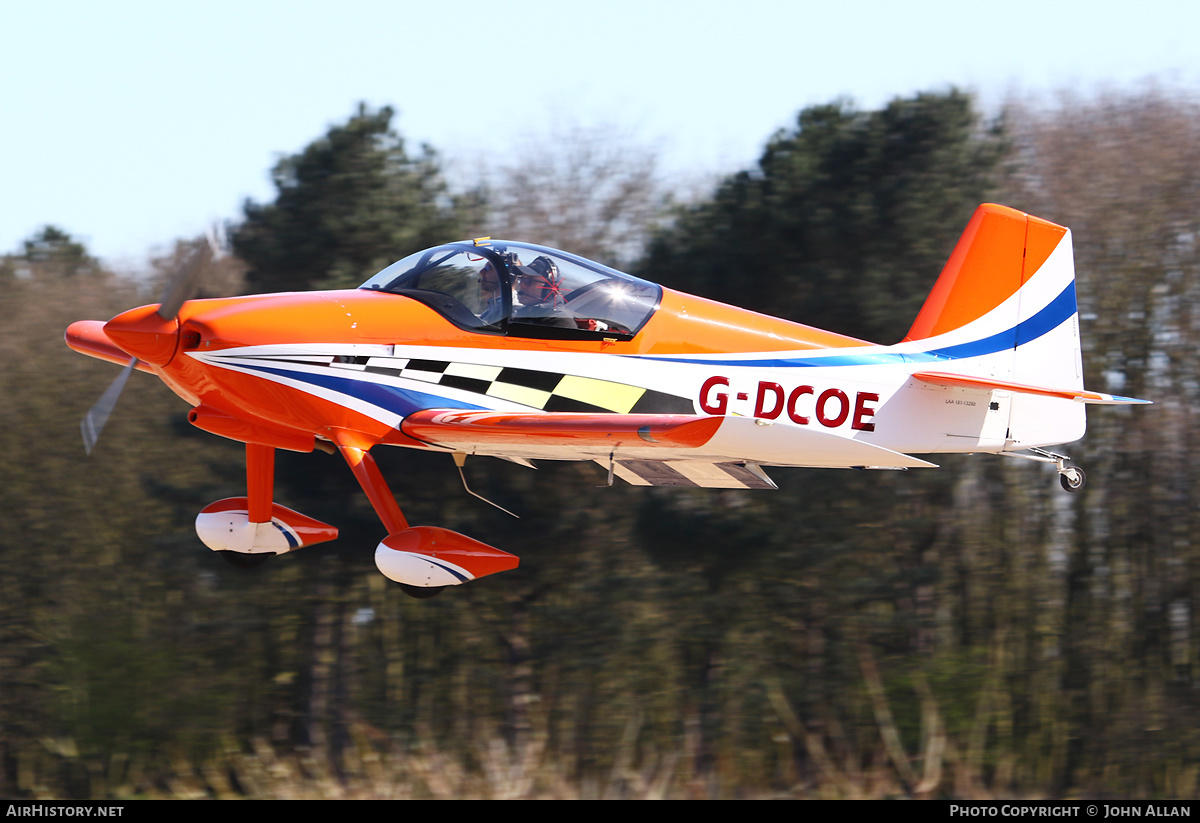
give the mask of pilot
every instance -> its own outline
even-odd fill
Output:
[[[479,283],[481,302],[484,307],[480,315],[481,320],[488,325],[497,323],[504,318],[504,307],[501,295],[501,285],[499,276],[492,262],[488,261],[481,270]]]

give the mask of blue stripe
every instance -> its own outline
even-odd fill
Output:
[[[981,340],[932,351],[930,354],[954,358],[975,357],[1017,347],[1035,340],[1056,328],[1072,316],[1077,310],[1075,286],[1073,281],[1053,301],[1032,317],[1024,321],[1014,328]]]
[[[293,549],[298,548],[300,545],[290,531],[279,524],[279,523],[271,522],[284,537],[289,547]]]
[[[714,359],[697,359],[659,356],[641,356],[640,359],[703,365],[749,367],[818,367],[872,365],[892,365],[910,362],[923,362],[949,359],[926,353],[907,354],[884,352],[878,352],[867,354],[823,356],[817,357],[758,359],[739,360],[730,358]]]
[[[256,365],[245,366],[262,372],[291,378],[359,399],[404,417],[417,411],[432,408],[485,409],[486,407],[423,392],[399,388],[362,380],[331,375],[320,375]]]
[[[439,562],[435,559],[423,554],[419,554],[418,556],[436,566],[456,577],[462,582],[468,582],[472,579],[461,574],[454,569],[447,566],[443,563]]]
[[[791,358],[751,359],[740,360],[730,357],[707,359],[653,356],[641,356],[640,359],[719,366],[778,367],[822,367],[924,363],[981,356],[1011,349],[1037,339],[1067,321],[1077,310],[1075,286],[1073,280],[1053,301],[1032,317],[1007,330],[979,340],[938,349],[906,354],[888,352]]]

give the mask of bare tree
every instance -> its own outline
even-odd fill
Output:
[[[615,266],[627,265],[639,257],[650,231],[665,212],[670,199],[659,166],[659,156],[655,149],[636,143],[628,134],[609,126],[587,126],[571,122],[543,132],[529,134],[520,143],[510,159],[484,173],[489,189],[490,220],[487,229],[494,236],[533,242],[570,251]]]
[[[1197,432],[1193,411],[1200,395],[1200,104],[1195,95],[1151,86],[1131,92],[1109,92],[1085,99],[1063,94],[1051,105],[1013,105],[1008,118],[1019,164],[1007,201],[1073,229],[1087,384],[1156,402],[1140,416],[1111,411],[1090,414],[1088,435],[1069,452],[1089,467],[1089,491],[1056,510],[1055,520],[1066,527],[1060,546],[1044,545],[1048,554],[1061,553],[1060,591],[1043,590],[1038,620],[1055,627],[1063,667],[1055,691],[1064,696],[1057,713],[1083,729],[1105,729],[1068,748],[1078,780],[1103,771],[1137,781],[1171,764],[1137,756],[1147,730],[1180,727],[1200,709],[1192,693],[1171,686],[1195,682],[1200,672],[1194,653],[1197,624],[1198,515]],[[1165,732],[1155,746],[1170,749]]]

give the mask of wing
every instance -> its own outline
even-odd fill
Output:
[[[721,417],[686,415],[640,415],[565,413],[526,414],[483,411],[443,410],[431,409],[415,413],[405,418],[401,426],[402,431],[413,438],[456,450],[468,450],[474,447],[547,447],[573,451],[581,449],[590,454],[598,448],[606,454],[613,449],[697,448],[708,442],[720,427]]]
[[[774,488],[759,465],[893,469],[934,466],[928,462],[867,443],[816,430],[741,417],[690,415],[636,415],[569,413],[524,414],[486,411],[426,410],[406,417],[400,429],[412,438],[453,451],[525,459],[594,460],[605,466],[613,464],[615,474],[636,485],[674,485],[728,488]]]

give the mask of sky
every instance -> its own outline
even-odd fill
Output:
[[[132,270],[177,238],[199,235],[213,221],[237,220],[245,200],[271,201],[270,168],[352,115],[360,103],[397,109],[393,125],[411,146],[427,142],[440,152],[458,183],[469,184],[471,169],[506,156],[527,140],[562,132],[564,124],[611,131],[629,145],[656,149],[667,173],[685,181],[752,167],[767,139],[806,106],[848,97],[860,108],[875,108],[895,97],[956,86],[976,92],[984,109],[996,109],[1010,94],[1035,95],[1049,104],[1063,89],[1086,95],[1108,88],[1134,92],[1149,80],[1190,93],[1200,89],[1200,3],[1102,0],[1034,3],[878,2],[607,0],[603,3],[356,0],[271,2],[212,0],[188,4],[125,1],[40,3],[0,0],[0,254],[19,250],[21,241],[49,223],[63,228],[111,265]]]

